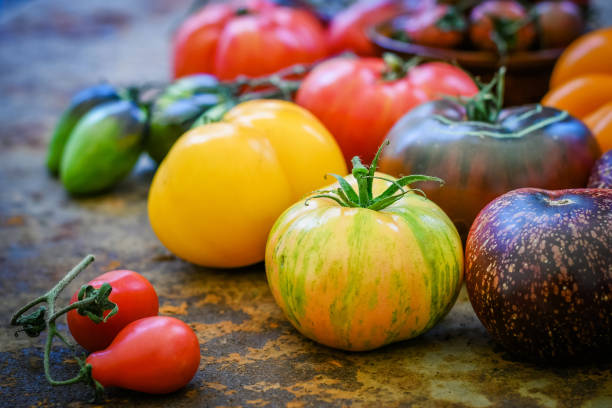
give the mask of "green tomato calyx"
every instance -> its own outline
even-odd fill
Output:
[[[305,200],[305,206],[312,198],[328,198],[333,200],[343,207],[358,207],[378,211],[388,207],[409,193],[416,192],[425,196],[425,193],[419,189],[404,188],[412,183],[420,181],[435,181],[441,184],[445,184],[443,180],[437,177],[422,175],[411,175],[402,177],[399,179],[393,179],[385,177],[377,176],[375,174],[380,154],[383,148],[390,143],[387,139],[379,148],[370,166],[364,166],[358,156],[353,157],[352,162],[353,167],[352,174],[357,183],[357,191],[353,188],[347,180],[341,176],[336,174],[330,174],[338,181],[339,187],[331,190],[321,190],[315,191],[316,194]],[[373,179],[381,179],[387,181],[392,184],[388,188],[379,195],[374,198],[373,191]]]

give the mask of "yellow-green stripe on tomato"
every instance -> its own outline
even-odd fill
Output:
[[[394,183],[402,180],[372,171],[363,182],[360,175],[346,177],[345,181],[354,188],[351,195],[338,184],[293,205],[283,213],[273,226],[268,239],[265,259],[268,282],[276,302],[296,329],[311,339],[331,347],[354,351],[374,349],[390,343],[418,336],[433,327],[452,307],[462,284],[463,274],[463,251],[458,233],[448,216],[435,204],[421,195],[405,188],[386,198],[387,203],[375,200]],[[371,187],[365,184],[372,179]],[[368,187],[373,194],[367,194]]]

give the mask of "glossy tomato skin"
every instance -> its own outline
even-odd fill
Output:
[[[561,1],[543,1],[534,5],[533,12],[535,16],[536,25],[538,33],[539,44],[541,48],[556,48],[565,47],[580,35],[584,29],[584,20],[579,6],[574,2],[567,0]]]
[[[450,48],[455,46],[462,42],[464,33],[467,23],[461,14],[449,5],[440,4],[423,10],[418,13],[412,14],[402,20],[401,29],[407,36],[408,40],[417,44],[434,47],[441,47]]]
[[[509,352],[525,359],[558,362],[571,361],[580,362],[589,357],[600,358],[612,348],[612,252],[612,189],[582,189],[551,191],[536,189],[520,189],[508,193],[491,202],[479,215],[471,229],[466,246],[466,286],[471,303],[477,315],[491,336]]]
[[[267,235],[275,220],[285,209],[308,193],[326,184],[324,178],[327,173],[346,174],[346,167],[339,148],[331,135],[311,113],[291,102],[271,100],[256,100],[240,104],[229,111],[221,122],[194,128],[179,138],[158,169],[151,185],[148,204],[149,218],[154,231],[163,244],[176,255],[190,262],[205,266],[230,268],[249,265],[263,260]]]
[[[429,182],[420,185],[430,199],[440,205],[455,223],[464,237],[478,213],[485,205],[499,195],[514,189],[524,187],[535,187],[553,189],[585,187],[592,166],[601,153],[594,137],[582,122],[556,109],[534,105],[512,108],[502,111],[498,122],[494,124],[467,121],[463,107],[452,101],[436,101],[422,105],[408,113],[396,123],[387,136],[391,144],[383,151],[380,164],[381,171],[397,176],[401,174],[425,174],[442,178],[446,182],[443,189]]]
[[[550,82],[550,88],[554,89],[566,82],[574,78],[590,74],[603,74],[612,75],[612,69],[610,62],[612,59],[612,27],[607,27],[590,32],[580,37],[570,44],[557,61],[553,70]]]
[[[612,93],[612,74],[586,74],[571,79],[546,93],[542,99],[542,104],[546,106],[550,106],[567,111],[575,117],[582,119],[593,113],[605,104],[610,102]]]
[[[589,179],[587,187],[592,188],[603,188],[612,189],[612,150],[610,150],[597,160],[597,161],[593,167]]]
[[[151,283],[143,276],[136,272],[128,270],[117,270],[103,274],[87,283],[97,289],[105,283],[109,283],[112,289],[109,299],[118,305],[118,312],[105,322],[96,324],[86,316],[78,314],[77,310],[70,310],[67,315],[68,326],[73,337],[80,345],[90,352],[101,350],[107,347],[115,337],[127,324],[144,317],[154,316],[158,314],[158,297]],[[77,301],[78,291],[72,297],[70,303]],[[107,311],[104,315],[105,316],[111,311]]]
[[[602,152],[606,152],[612,149],[612,100],[609,102],[604,104],[584,118],[584,122],[592,132],[600,145]]]
[[[331,347],[354,351],[371,350],[387,344],[418,336],[433,327],[452,307],[462,285],[463,267],[463,253],[460,238],[451,221],[437,205],[417,194],[410,193],[380,212],[361,208],[341,207],[327,197],[310,199],[307,206],[301,201],[292,206],[279,217],[271,231],[266,248],[266,271],[269,285],[276,302],[296,329],[308,338]],[[388,182],[375,179],[373,184],[375,196],[389,186]],[[355,179],[350,175],[346,180],[355,186]]]
[[[503,52],[504,50],[498,49],[498,44],[493,40],[495,26],[493,18],[497,18],[510,22],[514,22],[526,19],[527,13],[521,4],[514,0],[488,0],[473,8],[470,14],[470,27],[469,32],[472,43],[479,49]],[[507,51],[525,50],[533,43],[536,33],[533,23],[528,22],[517,30],[515,34],[507,43]]]
[[[92,366],[92,377],[106,387],[114,386],[136,391],[154,394],[163,394],[173,392],[188,384],[198,370],[200,359],[199,339],[191,328],[179,319],[165,316],[155,316],[139,319],[126,326],[106,349],[90,354],[85,361]]]
[[[397,120],[412,108],[424,102],[440,98],[444,95],[471,96],[477,93],[477,88],[472,79],[462,70],[449,64],[438,62],[425,63],[412,68],[404,78],[393,80],[384,80],[382,76],[387,67],[381,58],[335,58],[322,63],[309,73],[303,81],[296,96],[296,102],[310,111],[319,118],[335,137],[348,164],[355,154],[360,157],[364,163],[370,163],[386,134]]]
[[[371,27],[388,19],[406,10],[401,1],[393,0],[362,0],[355,3],[339,13],[333,19],[328,30],[328,37],[332,54],[339,53],[345,51],[351,51],[362,56],[372,56],[376,55],[376,51],[375,47],[368,38],[367,30]]]
[[[293,64],[313,62],[326,56],[327,52],[324,29],[314,16],[306,11],[284,7],[278,7],[264,0],[233,1],[208,5],[185,21],[175,35],[173,45],[174,78],[178,78],[186,75],[198,73],[210,73],[223,80],[231,80],[242,74],[253,77],[270,74]]]

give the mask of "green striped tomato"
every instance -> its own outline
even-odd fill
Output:
[[[463,274],[463,253],[460,238],[452,222],[436,204],[416,193],[407,193],[399,200],[380,211],[363,208],[343,207],[330,198],[310,198],[307,203],[300,201],[285,211],[276,222],[269,235],[265,257],[268,282],[276,302],[296,329],[309,338],[330,347],[354,351],[374,349],[390,343],[415,337],[433,327],[452,307],[462,284]],[[391,183],[375,178],[373,186],[374,194],[381,194]],[[357,183],[352,175],[345,178],[353,187]],[[392,177],[377,173],[377,176]]]

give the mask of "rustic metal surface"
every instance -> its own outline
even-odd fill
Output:
[[[612,366],[610,362],[572,367],[543,367],[514,361],[494,345],[475,316],[464,294],[441,324],[422,337],[366,353],[346,353],[322,347],[300,336],[283,317],[268,291],[263,265],[228,271],[199,268],[174,258],[162,247],[150,229],[146,213],[146,194],[153,170],[149,164],[141,163],[139,171],[110,194],[97,198],[75,200],[67,196],[58,182],[47,175],[42,163],[51,128],[72,94],[82,87],[104,78],[116,83],[165,79],[168,74],[168,35],[171,26],[188,5],[189,0],[73,1],[33,1],[0,12],[0,273],[0,405],[8,407],[46,406],[69,407],[85,406],[90,392],[79,384],[61,389],[46,385],[42,372],[42,339],[16,338],[7,323],[14,309],[47,289],[88,252],[97,255],[97,262],[80,276],[84,282],[102,272],[121,267],[138,270],[151,280],[160,295],[161,313],[177,316],[192,325],[201,341],[202,367],[188,387],[168,396],[151,396],[110,388],[106,395],[107,406],[187,407],[198,406],[270,407],[383,406],[417,406],[486,407],[490,406],[595,407],[612,406]],[[76,367],[66,349],[57,345],[53,359],[57,376],[67,378]],[[77,286],[75,282],[61,299],[65,303]]]

